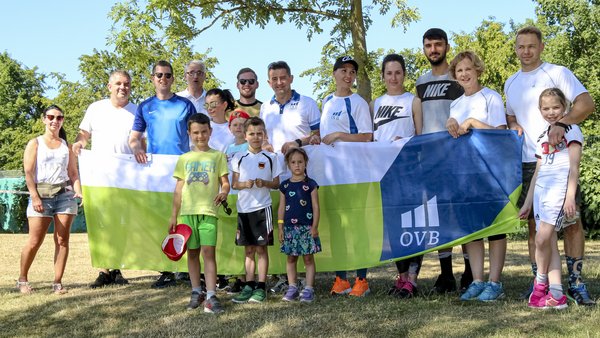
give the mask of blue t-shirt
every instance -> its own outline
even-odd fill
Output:
[[[188,99],[175,95],[173,95],[169,100],[161,100],[154,96],[147,99],[140,104],[136,112],[132,130],[140,132],[147,131],[147,152],[157,154],[166,154],[179,155],[190,151],[189,142],[189,138],[187,132],[187,122],[190,116],[196,113],[194,106]]]
[[[292,182],[288,179],[281,183],[279,189],[285,196],[285,204],[284,223],[286,226],[297,225],[312,225],[313,221],[313,211],[311,193],[314,189],[318,189],[318,184],[314,180],[307,177],[305,180],[298,182]]]

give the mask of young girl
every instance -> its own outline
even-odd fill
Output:
[[[281,252],[288,255],[286,267],[289,286],[283,298],[284,301],[293,301],[300,297],[300,302],[313,302],[314,295],[315,264],[313,254],[321,251],[321,244],[318,235],[319,212],[318,187],[317,183],[306,175],[306,170],[308,159],[306,152],[301,148],[292,148],[285,154],[285,161],[293,176],[280,184],[280,199],[278,213],[279,239],[281,243]],[[306,272],[305,286],[300,294],[296,281],[298,256],[303,255]]]
[[[576,218],[577,209],[575,199],[579,173],[579,167],[582,149],[583,138],[580,128],[576,125],[566,125],[559,122],[567,111],[567,101],[562,91],[556,88],[545,89],[540,95],[539,102],[539,109],[544,119],[551,125],[557,124],[565,129],[563,140],[555,146],[550,145],[548,141],[548,134],[549,128],[542,134],[538,140],[536,152],[537,162],[536,169],[530,185],[535,189],[529,189],[527,197],[519,214],[520,218],[527,219],[533,203],[536,226],[536,250],[535,255],[538,268],[534,283],[534,289],[529,298],[528,306],[532,308],[546,308],[563,309],[567,307],[567,299],[563,292],[561,281],[561,271],[560,256],[557,244],[557,231],[573,223],[565,222],[565,218],[571,221]]]
[[[233,110],[235,106],[235,101],[230,91],[216,88],[210,90],[207,92],[204,106],[211,120],[211,125],[212,131],[209,142],[209,147],[216,150],[225,153],[226,149],[229,144],[233,143],[235,139],[232,133],[230,132],[228,122],[225,116],[227,112]]]

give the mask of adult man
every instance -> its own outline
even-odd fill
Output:
[[[236,102],[236,108],[240,108],[246,112],[251,116],[259,116],[262,102],[256,99],[256,91],[259,86],[256,73],[250,68],[241,68],[237,75],[237,87],[241,96]]]
[[[538,109],[539,95],[544,89],[556,87],[562,90],[568,100],[572,102],[572,106],[568,113],[551,128],[549,134],[549,142],[553,145],[560,143],[568,125],[580,123],[596,109],[592,98],[585,88],[572,72],[564,67],[544,62],[540,59],[544,48],[541,31],[535,27],[526,27],[518,31],[516,39],[515,50],[522,68],[506,81],[504,89],[506,98],[508,127],[524,135],[522,158],[523,180],[523,189],[518,203],[521,207],[530,186],[530,182],[536,167],[535,148],[537,139],[548,126]],[[584,235],[581,221],[577,220],[576,224],[571,225],[564,229],[565,239],[564,244],[566,260],[569,276],[568,296],[579,305],[594,305],[581,276],[582,264],[584,253]],[[528,219],[529,227],[529,252],[533,274],[537,275],[537,267],[535,263],[535,223],[532,213]]]
[[[129,101],[131,86],[131,77],[125,70],[115,70],[109,75],[108,89],[111,97],[92,103],[88,108],[80,125],[80,130],[75,141],[72,146],[72,150],[77,154],[86,147],[92,137],[92,151],[107,153],[131,153],[128,142],[130,132],[137,106]],[[89,287],[96,288],[111,284],[129,284],[118,269],[110,271],[106,268],[100,269],[98,277]]]
[[[449,76],[448,71],[449,67],[446,56],[450,48],[446,32],[439,28],[431,28],[423,34],[423,51],[431,66],[431,70],[417,79],[416,84],[417,97],[422,111],[423,120],[422,134],[431,133],[441,131],[446,131],[446,123],[449,117],[451,102],[463,94],[463,88]],[[435,283],[434,290],[438,293],[452,292],[457,289],[452,267],[452,248],[438,251],[441,273]],[[473,280],[466,250],[463,246],[463,252],[465,264],[465,271],[461,279],[460,285],[462,290],[466,289]]]
[[[266,150],[281,152],[285,154],[290,147],[295,147],[308,145],[312,135],[319,135],[320,113],[316,102],[307,96],[301,95],[290,88],[293,81],[290,68],[286,62],[282,61],[277,61],[268,65],[268,82],[274,92],[274,96],[268,103],[264,103],[261,108],[260,116],[265,122],[267,131],[268,139],[263,146]]]
[[[192,60],[185,65],[184,70],[184,78],[187,83],[187,88],[176,95],[186,98],[192,102],[197,112],[209,115],[204,106],[206,94],[206,90],[203,89],[203,85],[206,78],[206,68],[204,63],[199,60]]]
[[[189,138],[187,134],[187,119],[196,112],[194,105],[187,99],[172,93],[171,88],[174,81],[173,69],[170,63],[166,61],[159,61],[153,66],[152,79],[156,94],[142,102],[137,109],[129,141],[131,149],[138,163],[144,163],[148,162],[146,151],[143,147],[141,141],[143,133],[147,132],[147,149],[148,153],[180,155],[190,150]],[[175,285],[176,281],[173,273],[163,271],[161,276],[151,287],[156,288],[162,288]],[[196,68],[195,72],[200,71]]]

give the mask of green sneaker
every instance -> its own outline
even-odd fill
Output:
[[[238,295],[231,300],[235,303],[245,303],[249,301],[254,294],[254,291],[250,286],[246,285]]]
[[[255,289],[252,293],[252,294],[249,300],[247,301],[257,303],[261,303],[266,300],[266,291],[263,289]]]

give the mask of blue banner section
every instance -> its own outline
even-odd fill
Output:
[[[509,196],[521,185],[521,160],[522,138],[517,136],[516,132],[504,130],[475,130],[454,140],[446,131],[412,138],[402,149],[381,181],[381,188],[383,212],[383,244],[381,257],[382,261],[411,255],[452,242],[463,237],[490,227],[501,212],[510,203]]]

